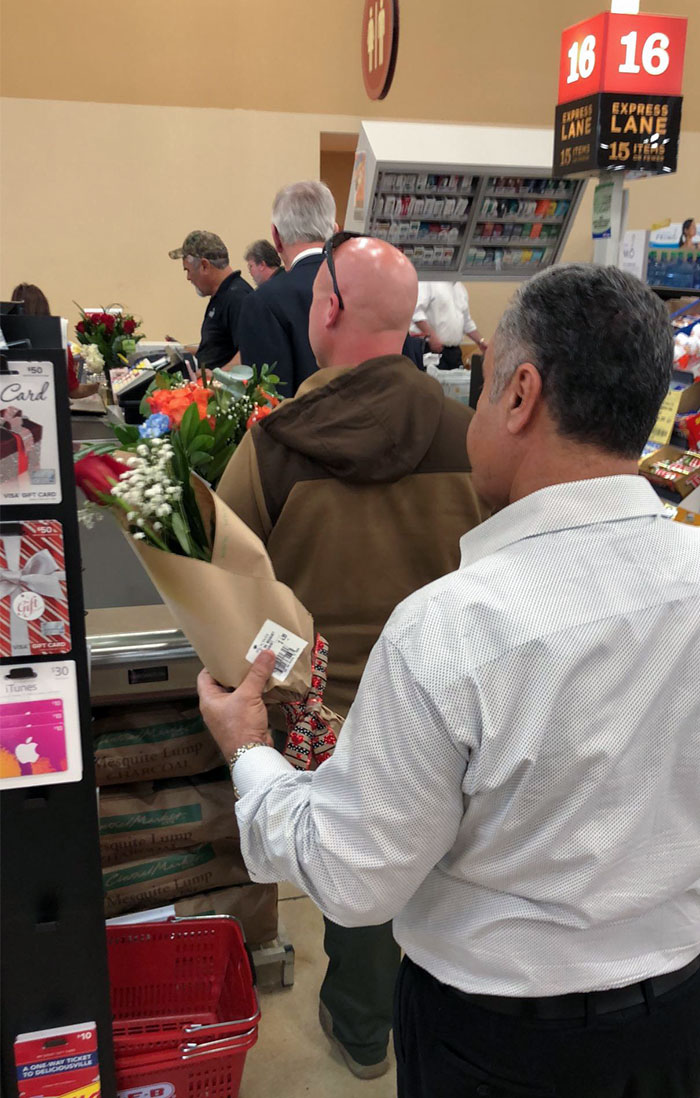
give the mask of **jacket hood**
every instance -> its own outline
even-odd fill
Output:
[[[418,370],[411,361],[399,354],[369,360],[357,366],[330,371],[332,376],[284,403],[258,426],[277,442],[317,463],[334,477],[352,483],[383,483],[395,481],[415,470],[429,449],[441,419],[445,399],[439,382]]]

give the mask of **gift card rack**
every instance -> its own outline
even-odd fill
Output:
[[[13,537],[23,530],[48,530],[52,535],[60,525],[63,557],[51,576],[51,542],[37,542],[9,571],[4,558],[4,590],[20,601],[12,603],[20,615],[18,640],[6,626],[9,609],[4,607],[0,685],[34,686],[53,674],[57,707],[64,678],[71,678],[73,706],[66,694],[64,713],[68,760],[36,762],[52,701],[32,702],[39,716],[23,718],[22,690],[11,700],[17,720],[36,720],[13,760],[11,750],[2,755],[4,781],[0,778],[0,957],[2,978],[2,1088],[8,1098],[18,1095],[14,1042],[20,1034],[96,1022],[102,1095],[115,1095],[101,870],[75,487],[64,351],[11,350],[0,357],[0,413],[3,413],[3,501],[0,521]],[[65,604],[43,631],[36,629],[37,590],[57,594],[57,575],[60,575]],[[24,581],[41,560],[49,576],[49,588]],[[15,642],[26,653],[26,644],[57,649],[18,655],[11,650]],[[31,399],[55,406],[31,413]],[[33,369],[32,385],[24,385],[24,376]],[[15,502],[7,491],[9,477]]]

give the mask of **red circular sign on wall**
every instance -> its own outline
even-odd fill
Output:
[[[390,88],[394,74],[398,45],[399,23],[399,0],[365,0],[362,24],[362,39],[361,43],[362,69],[365,88],[369,97],[376,100],[385,98]]]

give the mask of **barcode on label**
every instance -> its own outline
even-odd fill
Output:
[[[295,648],[286,647],[281,649],[279,653],[277,653],[274,671],[275,676],[285,678],[297,658],[298,652]]]
[[[288,676],[302,652],[307,646],[307,641],[288,630],[271,621],[267,620],[253,641],[246,658],[251,663],[262,650],[270,650],[274,652],[276,659],[273,676],[282,682]]]

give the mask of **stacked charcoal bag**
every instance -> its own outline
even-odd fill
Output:
[[[231,780],[220,754],[193,703],[167,703],[97,710],[95,718],[97,780],[100,787],[100,836],[107,917],[168,906],[174,915],[235,914],[241,922],[249,945],[271,941],[277,934],[277,886],[252,884],[241,856]]]

